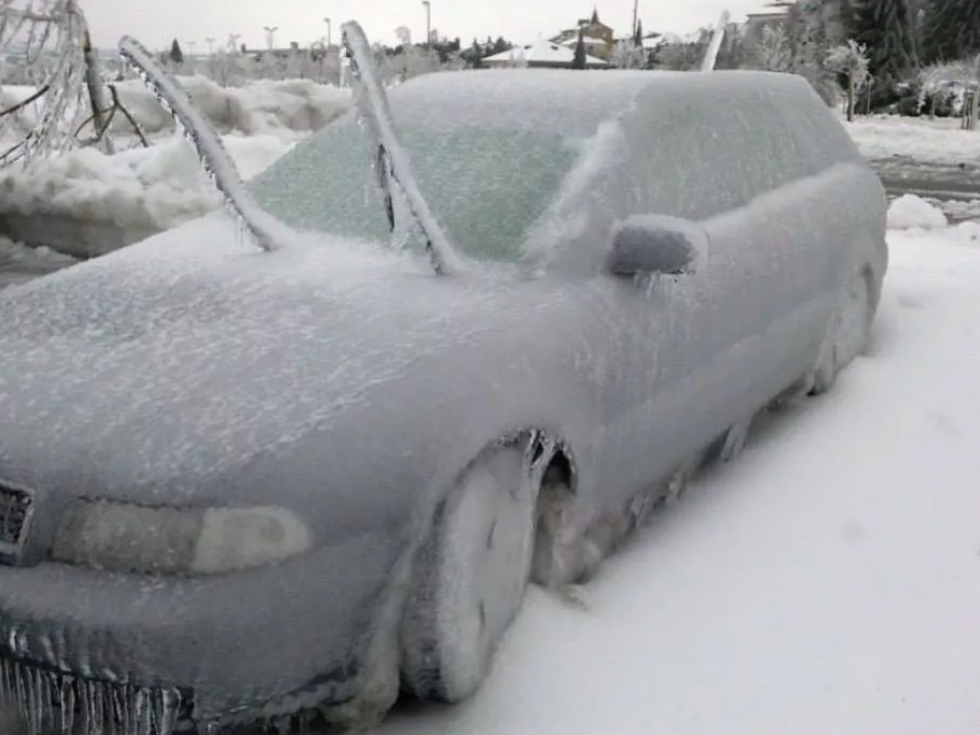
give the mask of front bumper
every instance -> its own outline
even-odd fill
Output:
[[[25,568],[0,567],[0,699],[15,703],[23,714],[36,719],[38,707],[50,713],[49,726],[59,727],[62,707],[79,715],[125,718],[174,718],[177,731],[196,723],[242,721],[292,712],[317,704],[343,704],[358,695],[364,658],[376,628],[374,611],[386,600],[395,553],[377,538],[363,537],[327,550],[318,550],[276,566],[208,578],[165,578],[106,573],[51,563]],[[158,725],[148,732],[168,732]]]

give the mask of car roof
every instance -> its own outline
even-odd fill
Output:
[[[720,96],[729,102],[743,95],[747,102],[761,94],[790,95],[797,102],[816,97],[805,81],[792,75],[755,71],[674,72],[670,71],[624,70],[578,71],[551,69],[505,69],[458,72],[440,72],[418,76],[394,88],[389,94],[392,111],[398,125],[449,128],[463,126],[496,127],[519,130],[550,130],[560,135],[591,135],[601,122],[626,113],[640,96],[662,99],[665,105],[678,100]]]

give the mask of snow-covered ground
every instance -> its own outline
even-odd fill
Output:
[[[851,123],[841,120],[863,154],[868,159],[877,160],[901,157],[913,159],[918,163],[957,166],[963,163],[975,166],[980,164],[980,131],[965,131],[960,128],[960,120],[956,118],[939,118],[930,121],[927,117],[913,118],[885,115],[877,115],[868,117],[858,117]]]
[[[491,678],[476,699],[463,706],[397,712],[377,735],[492,735],[577,733],[719,735],[974,735],[980,731],[980,634],[980,483],[976,456],[980,430],[980,225],[971,222],[948,230],[903,230],[889,233],[892,259],[870,353],[851,366],[830,394],[789,407],[757,428],[741,458],[703,478],[606,566],[588,589],[590,606],[582,611],[535,589],[501,649]]]

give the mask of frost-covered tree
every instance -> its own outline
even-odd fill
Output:
[[[572,65],[572,69],[582,70],[586,69],[587,56],[584,41],[583,29],[580,27],[578,32],[578,36],[574,51]]]
[[[242,55],[232,46],[232,50],[221,49],[210,55],[206,62],[204,70],[207,76],[223,87],[234,87],[241,86],[244,82],[246,77],[244,68]]]
[[[180,45],[178,39],[174,38],[169,52],[169,59],[173,64],[178,66],[184,64],[184,55]]]
[[[933,62],[954,61],[980,53],[980,0],[932,0],[926,9],[923,27],[922,55],[925,60]]]
[[[759,40],[754,50],[758,67],[766,71],[787,72],[791,69],[791,55],[788,32],[784,24],[763,26]]]
[[[909,0],[855,0],[852,26],[850,36],[866,48],[869,60],[869,70],[874,80],[875,94],[879,99],[886,99],[896,84],[908,75],[917,65],[912,19]]]
[[[865,48],[852,39],[845,44],[838,46],[831,50],[824,62],[829,71],[840,76],[844,82],[847,99],[847,121],[853,121],[854,117],[856,92],[869,78],[868,60]]]
[[[614,46],[609,60],[615,67],[623,69],[640,69],[647,68],[648,59],[646,51],[640,46],[636,46],[633,41],[623,40],[617,42]]]
[[[90,142],[111,150],[103,115],[108,112],[104,84],[97,57],[88,38],[87,26],[83,13],[75,0],[0,0],[0,55],[5,61],[0,79],[0,141],[0,167],[63,151],[77,144],[76,132],[82,130]],[[12,94],[3,88],[5,84],[23,85],[34,90],[25,95],[23,90]]]

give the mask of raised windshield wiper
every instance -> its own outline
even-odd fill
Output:
[[[722,13],[713,30],[709,45],[702,61],[701,72],[709,72],[714,70],[717,62],[717,59],[720,49],[730,17],[730,12],[726,9]]]
[[[260,248],[266,251],[278,249],[297,235],[294,230],[261,208],[246,189],[244,181],[215,128],[205,116],[197,109],[188,93],[178,81],[172,77],[154,61],[150,52],[137,40],[125,35],[119,42],[119,51],[124,60],[135,68],[146,85],[157,97],[160,104],[172,114],[177,127],[194,146],[205,170],[223,196],[226,204],[232,212],[244,225]]]
[[[396,134],[386,95],[378,80],[370,59],[370,48],[363,31],[357,22],[352,21],[342,24],[343,44],[350,65],[351,76],[354,83],[356,104],[363,123],[373,137],[377,152],[378,180],[385,197],[385,207],[390,226],[394,229],[396,216],[393,201],[393,187],[397,187],[406,202],[410,215],[421,230],[426,241],[425,247],[435,272],[440,275],[463,271],[463,265],[453,246],[429,209],[413,177],[408,157]]]

